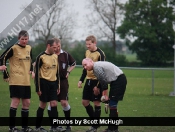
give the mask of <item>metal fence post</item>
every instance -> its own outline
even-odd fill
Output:
[[[169,94],[169,96],[175,96],[175,45],[173,45],[174,53],[174,82],[173,80],[174,84],[174,91]]]
[[[152,95],[154,95],[154,69],[152,69]]]

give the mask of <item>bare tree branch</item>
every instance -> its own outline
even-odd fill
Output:
[[[75,15],[72,14],[75,12],[70,11],[69,7],[66,4],[64,0],[51,0],[53,1],[48,1],[47,5],[49,10],[37,23],[35,23],[32,29],[34,37],[43,41],[44,42],[45,42],[51,37],[55,36],[60,37],[60,35],[62,39],[68,39],[72,38],[69,36],[73,36],[72,31],[73,33],[73,30],[76,25],[75,21],[76,19]],[[28,9],[28,12],[30,12],[30,6]],[[50,5],[53,5],[51,8]],[[50,3],[53,2],[55,3]],[[37,17],[36,15],[35,17]]]
[[[116,47],[116,29],[118,25],[122,19],[122,16],[124,12],[123,9],[123,4],[121,4],[119,0],[89,0],[89,6],[88,6],[91,11],[92,9],[92,11],[91,15],[88,15],[87,18],[89,23],[88,24],[89,27],[93,27],[90,29],[94,29],[97,34],[98,32],[97,36],[101,38],[106,38],[110,40],[112,42],[114,51],[115,51]]]

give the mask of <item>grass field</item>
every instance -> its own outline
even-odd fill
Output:
[[[155,71],[154,88],[155,93],[153,96],[151,91],[152,83],[152,72],[149,70],[134,70],[122,69],[127,77],[128,83],[124,99],[123,101],[119,102],[118,107],[120,117],[175,117],[175,97],[169,96],[169,93],[173,91],[173,71]],[[69,81],[70,88],[69,89],[69,102],[71,106],[71,117],[87,117],[85,109],[82,105],[81,102],[82,93],[82,89],[77,88],[77,83],[81,74],[81,68],[77,68],[70,74]],[[175,126],[121,126],[119,128],[120,132],[175,132]],[[10,101],[9,94],[8,84],[0,80],[0,117],[8,117]],[[30,117],[35,117],[39,102],[38,97],[35,91],[33,80],[32,81],[32,94],[30,110]],[[83,132],[90,127],[87,126],[73,126],[73,132]],[[64,117],[60,103],[58,106],[59,116]],[[8,126],[1,126],[0,132],[4,132],[8,131]],[[102,117],[109,117],[104,111],[104,104],[102,104]],[[21,108],[19,107],[17,112],[17,116],[20,117],[20,112]],[[98,132],[102,131],[105,127],[103,126],[98,129]],[[47,111],[45,110],[44,116],[47,116]],[[2,78],[2,73],[0,73],[0,78]]]

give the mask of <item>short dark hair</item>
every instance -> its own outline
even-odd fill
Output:
[[[29,35],[27,31],[25,30],[21,30],[18,35],[18,39],[20,39],[23,35],[25,37],[29,37]]]
[[[54,39],[49,39],[48,38],[47,43],[46,45],[50,44],[50,46],[52,46],[54,42]]]

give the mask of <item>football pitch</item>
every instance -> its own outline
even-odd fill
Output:
[[[174,79],[173,71],[169,70],[156,70],[154,73],[154,94],[152,94],[152,70],[143,70],[123,69],[128,81],[126,92],[123,101],[119,101],[118,107],[119,117],[175,117],[175,97],[169,96],[169,95],[173,90],[173,77]],[[84,89],[76,87],[82,72],[82,68],[76,67],[71,73],[69,77],[69,103],[71,107],[71,117],[88,117],[84,107],[81,105],[82,91]],[[2,73],[0,73],[0,117],[9,117],[9,108],[10,104],[9,91],[8,84],[2,80]],[[119,131],[122,132],[175,132],[175,126],[119,126]],[[32,94],[29,117],[36,117],[36,111],[38,107],[39,101],[37,94],[36,94],[33,80],[31,78],[31,84]],[[85,132],[90,126],[73,126],[72,129],[73,132]],[[60,104],[58,104],[59,116],[64,118],[64,115]],[[0,126],[0,132],[8,132],[8,126]],[[104,108],[104,104],[102,104],[102,108],[101,117],[108,117],[108,114],[105,114]],[[17,111],[17,117],[20,117],[21,109],[21,104]],[[97,130],[100,132],[107,127],[103,126]],[[43,116],[48,117],[46,109]],[[44,127],[49,129],[49,126]],[[30,126],[33,128],[35,126]]]

